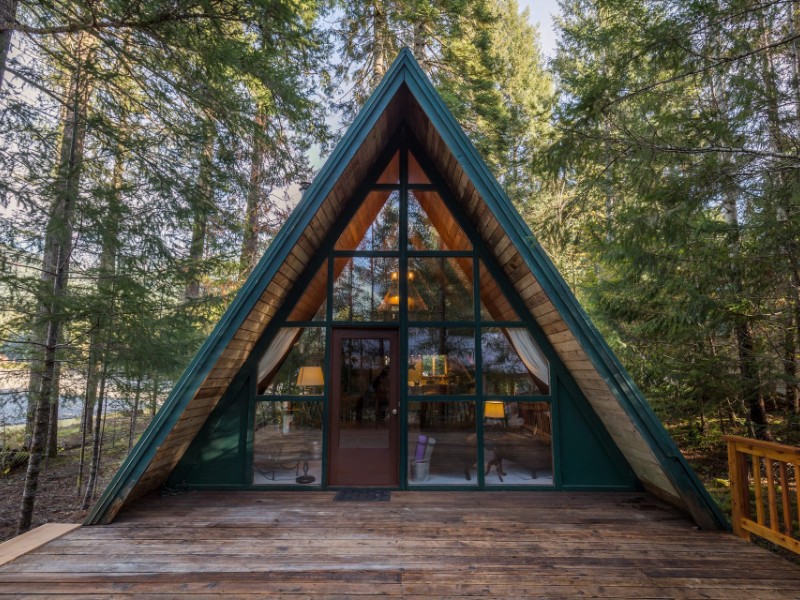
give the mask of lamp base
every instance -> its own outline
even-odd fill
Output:
[[[303,468],[304,474],[296,478],[296,482],[300,484],[309,484],[315,481],[315,477],[308,474],[309,467],[308,460],[304,460]]]

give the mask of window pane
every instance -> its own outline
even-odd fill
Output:
[[[399,184],[399,175],[400,171],[399,164],[399,151],[396,152],[383,172],[377,180],[377,183],[382,184]]]
[[[333,319],[337,321],[397,321],[399,308],[399,284],[398,280],[399,262],[398,258],[370,257],[335,258],[335,279],[333,293]]]
[[[322,478],[322,402],[258,402],[256,408],[253,442],[253,483],[257,485],[291,485],[320,486]]]
[[[313,278],[307,287],[304,294],[298,301],[288,318],[289,321],[324,321],[326,317],[327,301],[328,262],[325,261]]]
[[[340,409],[339,436],[338,442],[339,448],[389,448],[390,440],[390,372],[391,340],[378,337],[370,338],[342,338],[340,347],[335,350],[340,353],[341,372],[339,393]]]
[[[485,481],[486,485],[553,485],[550,407],[546,402],[514,402],[486,401],[485,406],[484,435]]]
[[[436,394],[453,395],[475,394],[475,353],[474,330],[470,329],[435,328],[408,328],[409,371],[409,395],[415,396]]]
[[[408,455],[409,459],[408,480],[410,486],[427,485],[477,485],[476,462],[477,458],[475,402],[410,402],[408,410]]]
[[[279,330],[267,350],[258,362],[258,393],[266,395],[318,395],[323,393],[322,368],[325,358],[325,327],[293,328],[286,327]],[[299,379],[302,367],[309,368],[304,374],[310,373],[314,375],[313,380],[306,377],[304,381]]]
[[[413,154],[409,151],[408,156],[408,184],[429,184],[430,180],[429,179],[417,161]]]
[[[443,202],[439,194],[433,191],[417,191],[409,192],[408,199],[408,249],[413,250],[446,250],[467,251],[472,249],[472,245]]]
[[[523,328],[483,328],[481,337],[482,369],[484,390],[486,394],[501,395],[549,395],[549,364],[528,331]]]
[[[481,305],[481,319],[484,321],[520,321],[516,312],[512,307],[505,295],[482,261],[479,261],[479,290]]]
[[[374,191],[369,193],[341,235],[335,246],[335,250],[383,251],[399,250],[399,191]]]
[[[473,259],[469,257],[443,258],[413,258],[409,260],[409,280],[408,287],[410,320],[462,321],[475,321],[474,310],[472,276]]]

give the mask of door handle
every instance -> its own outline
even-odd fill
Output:
[[[397,408],[395,408],[391,410],[391,414],[396,416],[398,413]]]

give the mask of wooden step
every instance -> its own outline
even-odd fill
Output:
[[[29,552],[53,540],[58,538],[80,526],[80,524],[56,523],[48,523],[29,531],[0,544],[0,566],[4,565]]]

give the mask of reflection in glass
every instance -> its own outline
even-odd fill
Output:
[[[414,372],[413,381],[409,370],[409,384],[408,393],[413,396],[434,394],[449,395],[475,394],[475,350],[474,329],[436,328],[417,328],[413,327],[408,329],[408,341],[409,363]]]
[[[309,283],[303,295],[298,301],[287,320],[290,321],[322,321],[326,320],[328,271],[328,263],[326,260]]]
[[[465,251],[473,249],[471,244],[461,228],[455,220],[437,192],[416,190],[408,194],[408,249],[420,251],[425,250],[448,250]]]
[[[400,173],[399,160],[399,151],[394,154],[394,155],[387,166],[377,180],[376,183],[381,184],[399,184]]]
[[[409,151],[408,156],[408,184],[429,184],[430,181],[413,154]]]
[[[397,258],[374,257],[354,257],[350,258],[336,258],[334,263],[335,275],[333,294],[333,319],[337,321],[388,321],[397,320],[399,305],[383,301],[390,290],[398,285],[396,280],[399,269],[399,262]]]
[[[324,365],[326,341],[325,327],[292,328],[288,327],[279,329],[267,350],[258,362],[258,393],[265,395],[299,395],[309,390],[304,390],[297,383],[301,367],[320,367]],[[310,393],[321,394],[323,390],[319,387],[310,390]]]
[[[399,191],[372,191],[367,196],[341,235],[335,246],[335,250],[384,251],[399,250]]]
[[[486,401],[485,405],[484,436],[485,482],[488,485],[553,485],[551,428],[550,405],[544,402],[516,402]]]
[[[474,309],[472,279],[473,258],[469,257],[440,257],[435,258],[413,258],[409,260],[409,272],[414,278],[409,283],[409,320],[441,321],[474,321]],[[415,295],[420,299],[416,302]]]
[[[339,396],[340,404],[339,434],[338,447],[343,448],[389,448],[390,390],[390,368],[391,340],[379,338],[346,338],[341,340],[341,372]]]
[[[408,410],[408,455],[409,459],[408,476],[409,485],[477,485],[477,443],[475,409],[475,402],[410,402]]]
[[[484,328],[481,335],[482,367],[483,386],[485,394],[496,395],[549,395],[549,365],[528,331],[523,328],[509,327],[511,328]]]
[[[256,407],[253,442],[253,485],[294,485],[321,486],[322,474],[322,402],[303,402],[258,402]]]
[[[494,278],[486,267],[483,261],[479,261],[479,284],[481,307],[481,319],[484,321],[519,321],[519,317],[513,308]]]

